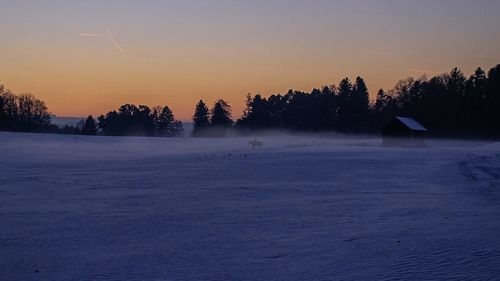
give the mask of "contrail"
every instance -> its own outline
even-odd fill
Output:
[[[86,37],[104,37],[104,35],[103,34],[93,33],[81,33],[78,35]]]
[[[117,41],[112,34],[109,29],[106,29],[109,39],[112,41],[119,50],[122,53],[126,54],[126,52],[120,45]]]
[[[409,72],[421,73],[428,74],[439,74],[437,75],[442,74],[446,72],[441,72],[429,70],[417,69],[408,69]]]

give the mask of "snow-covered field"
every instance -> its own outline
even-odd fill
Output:
[[[500,280],[500,143],[431,141],[428,148],[383,148],[379,139],[351,139],[328,137],[303,137],[279,136],[258,138],[266,145],[262,150],[251,150],[248,145],[250,138],[200,139],[120,138],[0,133],[0,280],[413,280]]]

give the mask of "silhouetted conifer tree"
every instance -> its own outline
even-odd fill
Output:
[[[183,131],[182,124],[180,121],[175,120],[173,113],[168,106],[163,107],[159,106],[161,107],[156,107],[153,111],[155,122],[155,129],[158,136],[167,137],[182,136]]]
[[[97,124],[95,120],[92,116],[93,115],[89,115],[85,121],[81,129],[81,133],[84,135],[96,135],[97,133]],[[69,128],[68,129],[69,131]]]
[[[338,85],[338,96],[339,106],[338,115],[339,129],[342,131],[348,131],[352,127],[353,113],[352,108],[350,104],[353,86],[348,78],[344,78]]]
[[[370,110],[369,105],[370,104],[369,97],[369,92],[364,80],[358,76],[355,83],[353,87],[352,94],[349,102],[351,106],[352,114],[352,119],[351,123],[354,130],[359,132],[366,129],[368,124],[368,119],[370,114]]]
[[[477,68],[474,73],[466,82],[466,87],[464,99],[463,104],[464,105],[463,112],[465,120],[464,126],[471,132],[476,134],[487,129],[484,124],[488,122],[483,117],[484,112],[485,108],[486,88],[488,80],[485,72],[481,68]]]
[[[210,118],[210,122],[213,127],[231,127],[233,123],[233,122],[231,118],[231,109],[229,105],[225,100],[219,99],[219,100],[215,102],[213,107],[210,113],[211,113]]]
[[[200,135],[203,130],[208,128],[210,124],[210,118],[209,114],[210,114],[209,110],[205,103],[201,99],[197,104],[195,108],[195,112],[193,118],[193,136],[200,136]]]
[[[233,122],[231,118],[231,109],[228,103],[221,99],[216,101],[210,112],[210,122],[211,124],[210,129],[210,136],[217,137],[222,137],[227,135],[229,130],[232,126]]]
[[[267,100],[258,94],[253,97],[249,94],[247,96],[246,107],[243,114],[242,118],[238,119],[236,126],[240,128],[253,129],[258,129],[267,128],[271,127],[271,123],[270,116],[268,108]]]
[[[489,125],[488,127],[488,131],[495,134],[496,136],[500,136],[500,73],[500,64],[489,70],[488,75],[488,79],[486,87],[485,108],[485,119]]]

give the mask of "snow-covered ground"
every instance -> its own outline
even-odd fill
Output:
[[[247,142],[252,138],[200,139],[120,138],[0,133],[0,280],[440,280],[498,280],[500,273],[500,143],[431,141],[427,148],[384,148],[379,139],[351,139],[330,137],[280,136],[261,137],[265,147],[261,150],[251,150]]]

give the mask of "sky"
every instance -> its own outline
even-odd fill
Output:
[[[378,88],[391,89],[398,80],[408,77],[432,76],[458,66],[468,75],[479,66],[487,70],[500,62],[500,1],[494,0],[329,0],[247,0],[181,0],[177,1],[161,0],[87,0],[83,1],[63,0],[0,0],[0,83],[17,93],[31,93],[44,100],[52,113],[62,116],[98,116],[127,103],[170,106],[178,120],[190,120],[197,101],[201,99],[210,104],[220,97],[230,102],[234,117],[241,115],[247,93],[269,95],[275,93],[285,93],[290,89],[306,91],[326,85],[336,84],[343,78],[361,76],[365,79],[373,99]]]

